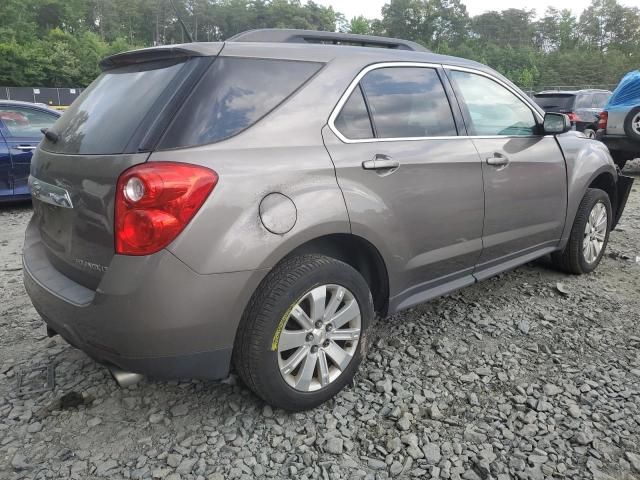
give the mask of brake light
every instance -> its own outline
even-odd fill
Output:
[[[568,112],[567,115],[572,123],[577,121],[578,120],[578,116],[577,114],[573,112]]]
[[[115,252],[124,255],[147,255],[157,252],[173,241],[189,222],[200,208],[217,183],[218,177],[217,172],[201,166],[174,162],[149,162],[132,167],[122,173],[118,179],[115,202]]]
[[[608,121],[608,113],[607,111],[603,111],[599,113],[598,129],[601,129],[606,130]]]

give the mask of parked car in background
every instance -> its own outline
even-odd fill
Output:
[[[41,129],[51,127],[60,116],[60,112],[33,103],[5,100],[0,100],[0,201],[29,199],[30,195],[28,184],[28,179],[32,154],[43,136]]]
[[[114,55],[100,62],[103,71],[46,134],[35,155],[31,171],[34,213],[26,232],[23,257],[25,289],[50,330],[114,369],[116,378],[132,378],[121,371],[168,378],[222,378],[233,365],[245,384],[270,404],[290,410],[309,409],[327,400],[350,383],[371,342],[369,333],[375,314],[390,315],[549,254],[558,268],[577,275],[592,272],[603,257],[610,232],[623,211],[633,179],[619,175],[605,145],[571,131],[567,115],[544,112],[518,88],[493,69],[474,61],[435,54],[412,42],[368,36],[293,30],[254,30],[220,43],[197,43],[156,47]]]
[[[534,95],[534,101],[546,112],[556,112],[563,113],[568,115],[575,130],[582,132],[589,138],[594,138],[596,133],[600,113],[604,108],[611,94],[609,90],[587,89],[586,90],[570,91],[543,91]]]
[[[622,169],[628,160],[640,157],[640,69],[629,73],[624,77],[614,91],[604,110],[600,115],[599,128],[596,137],[607,145],[616,164]]]

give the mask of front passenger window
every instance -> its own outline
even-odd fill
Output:
[[[537,122],[531,109],[519,98],[497,82],[481,75],[460,71],[452,70],[450,74],[463,98],[471,118],[473,135],[480,136],[530,136],[537,134]]]

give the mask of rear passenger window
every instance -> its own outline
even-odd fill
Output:
[[[317,72],[321,68],[322,64],[309,62],[235,57],[218,57],[205,74],[174,119],[159,146],[162,149],[193,146],[216,142],[232,136],[251,126],[279,105]]]
[[[362,79],[361,84],[372,115],[377,137],[382,138],[396,138],[456,136],[457,132],[451,109],[444,88],[436,71],[430,68],[412,67],[387,67],[371,71]]]
[[[374,137],[370,119],[360,86],[357,86],[354,90],[340,112],[334,123],[335,127],[347,138],[352,139],[366,139]]]

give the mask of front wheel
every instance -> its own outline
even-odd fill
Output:
[[[366,350],[366,333],[374,318],[373,303],[369,287],[361,274],[344,262],[322,255],[302,255],[285,260],[266,277],[254,295],[241,321],[234,346],[234,365],[245,384],[264,400],[274,406],[293,411],[310,409],[330,399],[351,381]]]
[[[612,220],[612,210],[610,200],[606,192],[599,189],[589,188],[581,202],[576,215],[568,242],[564,250],[553,254],[552,259],[555,265],[562,270],[569,273],[580,274],[588,273],[594,270],[600,262],[608,242],[610,228]]]

